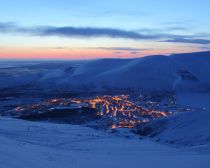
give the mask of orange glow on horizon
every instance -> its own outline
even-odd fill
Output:
[[[157,50],[146,50],[141,52],[137,54],[130,54],[130,52],[129,51],[125,51],[117,53],[114,52],[109,50],[97,49],[71,49],[73,50],[67,49],[57,49],[49,48],[45,49],[33,48],[5,48],[0,50],[0,59],[71,59],[69,60],[74,59],[72,60],[79,59],[87,59],[108,58],[133,58],[145,56],[150,55],[157,55],[162,54],[166,55],[171,53],[175,53],[194,52],[199,50],[186,49],[176,50],[177,49],[171,50],[173,49]]]

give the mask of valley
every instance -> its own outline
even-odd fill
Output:
[[[187,106],[177,104],[175,99],[172,94],[161,94],[157,95],[145,94],[140,94],[139,96],[125,95],[121,95],[103,95],[86,97],[70,98],[55,98],[41,101],[41,102],[33,104],[27,104],[18,106],[13,109],[5,111],[2,115],[5,116],[10,116],[23,119],[35,121],[49,121],[61,123],[78,124],[85,124],[90,126],[94,126],[98,128],[114,129],[117,128],[134,128],[138,126],[152,121],[157,119],[166,117],[170,115],[175,115],[176,113],[189,112],[196,109]]]

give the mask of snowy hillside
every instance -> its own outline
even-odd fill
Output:
[[[150,56],[137,59],[123,60],[118,60],[118,62],[114,59],[109,59],[99,60],[85,64],[79,67],[74,74],[70,81],[74,81],[77,85],[89,85],[98,89],[115,89],[113,88],[122,89],[128,89],[126,88],[138,89],[144,91],[175,91],[179,90],[183,91],[199,91],[203,90],[204,91],[209,90],[210,86],[210,78],[207,76],[210,76],[210,52],[205,52],[201,53],[180,54],[169,56]]]
[[[168,56],[151,56],[135,59],[104,59],[80,62],[38,63],[34,65],[28,64],[30,65],[25,64],[15,67],[13,62],[11,67],[5,64],[0,70],[0,89],[17,87],[20,88],[31,88],[40,89],[46,91],[56,90],[71,91],[99,91],[112,89],[137,89],[143,91],[210,91],[210,52],[200,52],[202,53],[179,54]]]
[[[101,112],[100,115],[107,114],[106,119],[110,119],[117,125],[101,131],[77,125],[34,122],[0,117],[0,168],[25,168],[60,167],[83,168],[102,167],[116,168],[141,167],[154,168],[154,162],[156,168],[163,168],[167,167],[174,168],[209,168],[210,164],[210,93],[210,51],[201,53],[179,54],[168,56],[151,56],[135,59],[104,59],[81,62],[38,62],[34,64],[28,62],[20,63],[1,63],[0,72],[0,112],[35,112],[47,112],[51,113],[54,108],[56,114],[63,115],[55,110],[69,107],[74,103],[90,105]],[[102,91],[109,91],[113,94],[115,90],[123,91],[123,98],[129,89],[135,89],[142,92],[141,96],[130,98],[120,99],[120,96],[104,96]],[[125,125],[130,122],[138,124],[133,127],[115,127],[120,124]],[[94,99],[93,94],[85,94],[90,91],[99,91],[98,95]],[[86,120],[82,114],[81,108],[77,111],[82,120]],[[100,127],[100,122],[93,122],[91,126]],[[150,116],[151,120],[144,120],[143,116]],[[170,93],[162,92],[154,93],[151,91],[170,91]],[[70,121],[75,119],[68,116]],[[143,119],[138,123],[138,118]],[[45,121],[49,121],[49,115]],[[136,113],[139,109],[141,113]],[[94,104],[86,104],[91,102]]]
[[[154,140],[175,145],[188,147],[192,147],[197,148],[206,152],[210,152],[210,106],[208,101],[210,100],[210,94],[177,94],[177,103],[184,104],[193,107],[200,108],[200,110],[196,110],[192,112],[178,113],[169,117],[152,122],[140,128],[137,132],[141,134],[147,132],[148,136],[153,137]]]
[[[118,136],[113,134],[97,131],[86,127],[69,125],[60,125],[45,123],[37,123],[5,118],[0,118],[0,122],[1,126],[0,131],[0,168],[40,168],[47,167],[56,168],[60,167],[65,168],[65,167],[78,168],[88,168],[95,167],[108,168],[122,167],[120,168],[136,167],[140,166],[150,168],[154,168],[154,162],[156,168],[163,168],[168,167],[175,168],[179,167],[184,168],[208,168],[210,164],[209,158],[210,154],[204,154],[186,150],[184,149],[177,149],[166,146],[147,140],[140,139],[134,136],[133,138],[127,138],[123,136]]]

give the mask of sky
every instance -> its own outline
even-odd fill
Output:
[[[140,57],[148,55],[180,53],[187,52],[205,51],[210,50],[210,9],[210,0],[148,0],[108,0],[104,1],[94,0],[0,0],[0,59],[81,59],[104,58],[131,58]]]

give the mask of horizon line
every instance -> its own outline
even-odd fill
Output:
[[[2,61],[6,61],[10,62],[15,61],[87,61],[91,60],[108,59],[136,59],[145,57],[154,56],[168,56],[175,55],[184,54],[199,53],[210,52],[210,50],[205,50],[207,51],[202,51],[188,52],[178,53],[162,54],[154,54],[142,56],[130,57],[109,57],[93,58],[85,58],[84,60],[84,57],[79,59],[63,58],[40,58],[42,59],[38,58],[0,58],[0,62]]]

